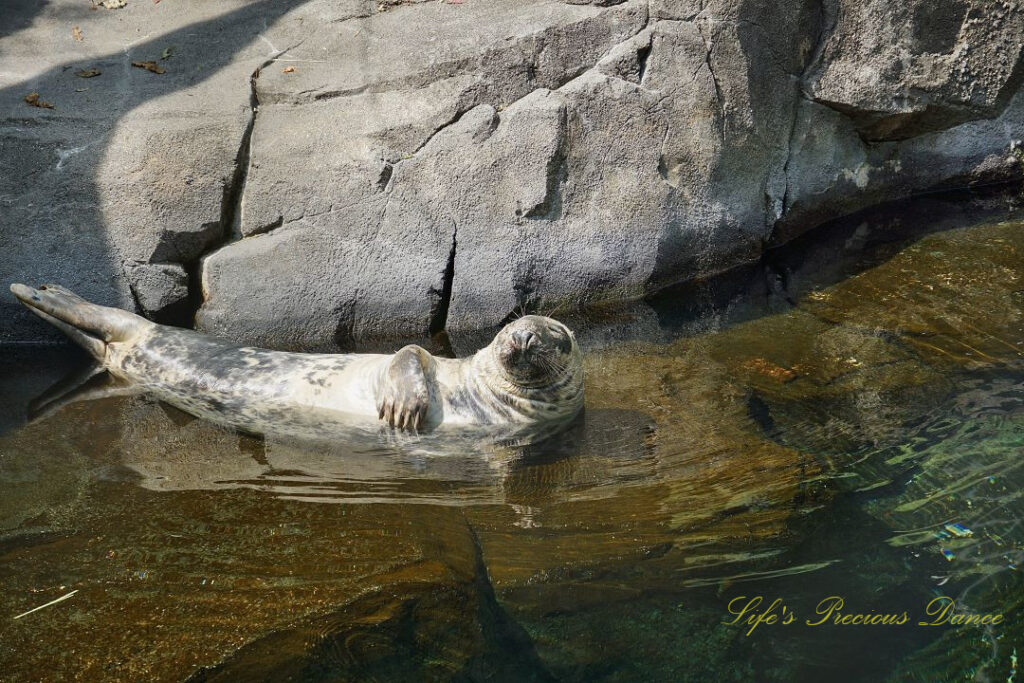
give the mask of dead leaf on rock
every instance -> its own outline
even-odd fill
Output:
[[[41,100],[38,92],[33,92],[23,97],[26,103],[34,107],[52,109],[55,107],[51,103]]]
[[[83,69],[75,72],[75,76],[82,78],[91,78],[99,75],[103,72],[95,68],[90,68],[88,69]]]
[[[71,31],[71,35],[75,41],[79,42],[83,41],[83,34],[79,26],[74,26]]]
[[[288,66],[283,69],[282,68],[282,73],[294,73],[295,71],[295,67],[293,66]]]
[[[157,64],[155,61],[132,61],[131,64],[133,67],[142,68],[157,74],[165,74],[165,69]]]

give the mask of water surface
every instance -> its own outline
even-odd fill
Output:
[[[708,283],[687,286],[646,303],[597,311],[571,320],[586,351],[587,403],[583,417],[566,431],[539,444],[453,442],[443,449],[389,436],[315,444],[240,435],[143,398],[118,398],[71,405],[28,425],[23,418],[28,401],[85,359],[64,347],[9,350],[3,365],[0,448],[0,669],[9,680],[569,680],[1008,680],[1022,645],[1022,513],[1024,237],[1012,211],[999,200],[967,205],[934,199],[892,211],[857,217],[771,255],[763,264]],[[905,626],[807,626],[820,600],[842,596],[846,612],[911,614]],[[999,627],[921,627],[925,605],[939,594],[954,597],[962,611],[1005,615]],[[728,609],[758,596],[782,602],[798,619],[790,624],[734,625]],[[12,617],[75,590],[70,599],[16,620]]]

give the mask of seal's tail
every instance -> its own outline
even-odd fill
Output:
[[[99,360],[104,360],[107,343],[128,340],[151,324],[143,318],[123,310],[96,305],[57,285],[43,285],[36,289],[15,282],[10,288],[12,293],[34,313],[53,325]]]

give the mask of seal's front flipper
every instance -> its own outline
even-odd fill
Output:
[[[105,357],[106,343],[127,340],[152,324],[143,318],[123,310],[92,304],[64,288],[56,285],[43,285],[36,289],[15,282],[10,288],[12,293],[34,313],[59,329],[100,361]]]
[[[430,406],[430,383],[433,372],[434,359],[421,346],[409,345],[397,352],[384,370],[378,391],[377,400],[378,417],[392,426],[412,430],[419,430],[425,423]]]
[[[53,385],[29,403],[28,410],[28,421],[34,422],[50,416],[68,404],[116,396],[132,395],[138,392],[138,388],[113,377],[101,365],[93,364],[85,368],[71,373]]]

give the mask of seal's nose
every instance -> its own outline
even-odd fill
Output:
[[[523,350],[529,349],[536,337],[532,332],[523,330],[517,330],[512,333],[512,338],[517,347]]]

